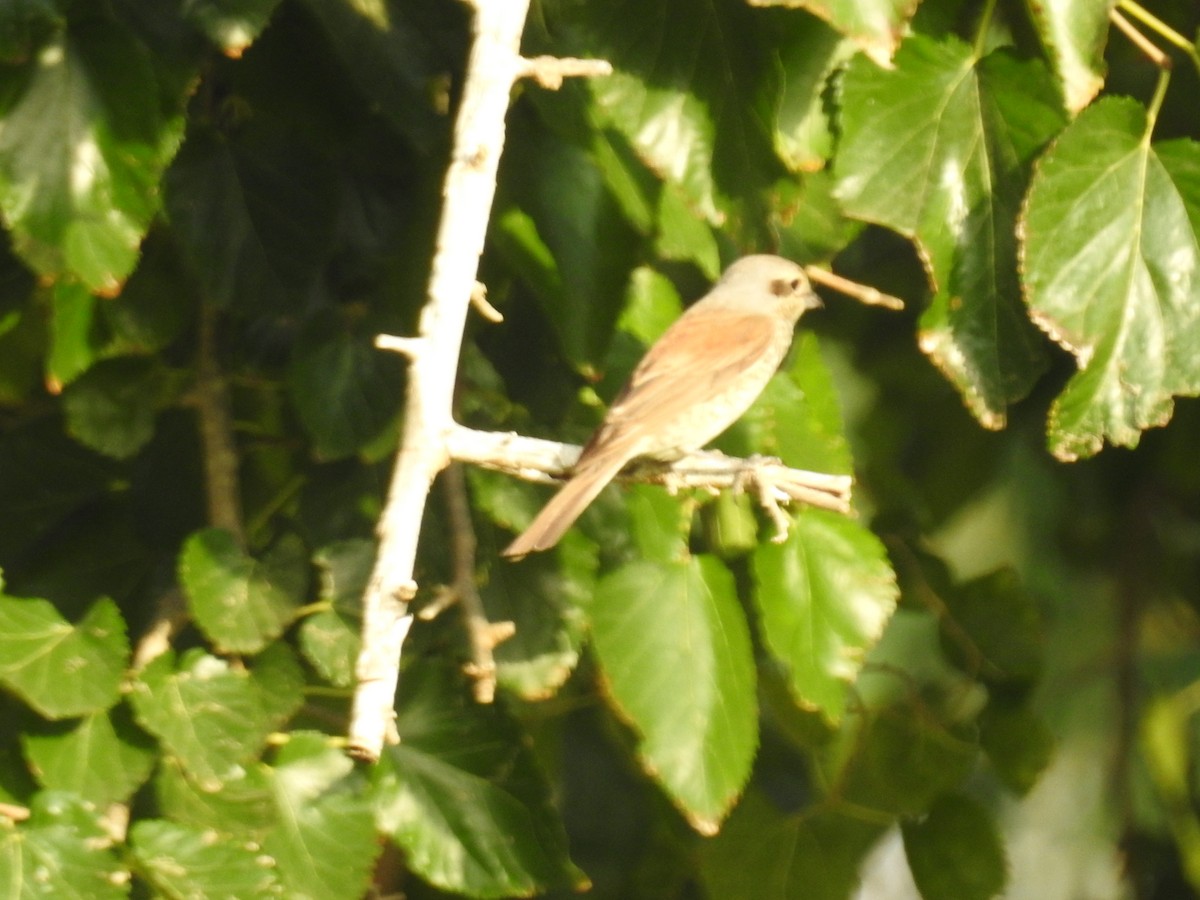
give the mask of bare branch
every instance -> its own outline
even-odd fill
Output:
[[[533,58],[523,58],[518,77],[529,77],[534,79],[543,87],[554,91],[560,88],[565,78],[572,77],[600,77],[612,74],[612,66],[608,61],[596,59],[561,58],[548,56],[541,56]]]
[[[456,124],[452,153],[443,188],[444,202],[426,301],[415,339],[382,338],[379,345],[405,353],[410,359],[403,432],[386,504],[378,526],[379,553],[363,599],[363,642],[356,666],[357,681],[347,743],[350,754],[374,762],[380,755],[386,740],[395,740],[394,707],[402,646],[413,620],[408,606],[416,590],[413,574],[420,526],[431,483],[449,461],[444,439],[453,429],[452,400],[464,326],[473,291],[496,185],[496,173],[504,141],[504,123],[513,82],[526,67],[518,51],[529,0],[474,0],[474,39]]]

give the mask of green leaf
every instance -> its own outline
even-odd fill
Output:
[[[271,770],[272,795],[277,812],[277,826],[267,835],[263,846],[278,862],[278,873],[290,897],[305,896],[315,900],[360,897],[367,891],[373,861],[379,852],[371,804],[364,779],[354,773],[354,763],[323,734],[294,732],[280,751]]]
[[[161,739],[166,748],[180,760],[203,791],[216,792],[226,783],[242,777],[242,767],[260,752],[270,734],[281,726],[302,703],[303,676],[296,661],[284,644],[273,644],[257,658],[251,672],[195,649],[187,651],[177,662],[173,653],[163,654],[144,668],[133,685],[132,700],[140,724]]]
[[[1003,703],[994,698],[979,717],[980,743],[1001,780],[1009,789],[1022,796],[1028,793],[1051,762],[1056,744],[1055,737],[1046,721],[1027,704],[1014,706]]]
[[[1075,356],[1080,368],[1052,406],[1048,431],[1051,451],[1062,460],[1094,455],[1106,440],[1122,446],[1136,446],[1142,429],[1166,423],[1173,410],[1172,396],[1200,393],[1200,356],[1195,352],[1200,326],[1200,146],[1189,140],[1151,146],[1145,108],[1134,100],[1112,97],[1095,102],[1070,125],[1038,164],[1023,217],[1023,271],[1027,301],[1037,324]]]
[[[298,296],[309,288],[330,254],[336,210],[336,179],[330,162],[281,126],[255,121],[228,137],[203,128],[193,128],[164,179],[165,202],[171,224],[207,300],[241,310],[277,310],[291,307]]]
[[[379,798],[377,812],[381,828],[402,848],[409,869],[442,890],[484,898],[534,895],[555,887],[585,888],[588,882],[567,857],[566,834],[550,802],[550,790],[514,720],[497,704],[483,707],[474,703],[463,680],[448,666],[428,659],[404,672],[398,722],[403,741],[386,749],[374,776]]]
[[[159,106],[160,95],[146,50],[118,25],[90,17],[85,24],[50,38],[24,72],[10,70],[0,73],[0,96],[12,97],[0,130],[0,209],[13,233],[17,252],[39,273],[54,278],[70,273],[96,292],[114,293],[136,264],[139,245],[158,207],[158,180],[179,143],[181,119],[164,117]]]
[[[47,600],[14,598],[0,593],[0,681],[41,714],[54,719],[83,715],[106,709],[116,702],[129,651],[124,621],[116,605],[107,598],[96,601],[74,627]]]
[[[779,56],[782,79],[775,123],[775,144],[777,152],[793,171],[816,172],[824,168],[827,160],[833,155],[833,130],[822,96],[827,79],[853,52],[853,45],[819,20],[784,13],[778,29],[781,33]]]
[[[938,795],[959,785],[970,772],[978,757],[977,745],[959,730],[950,728],[932,718],[917,700],[895,705],[870,714],[852,727],[845,729],[830,751],[828,778],[840,784],[839,799],[862,808],[890,814],[922,814]]]
[[[921,322],[921,346],[958,389],[972,413],[987,428],[1001,428],[1005,425],[1008,404],[1023,397],[1045,366],[1044,351],[1019,302],[1014,227],[1030,160],[1064,122],[1050,77],[1038,62],[1018,60],[1002,49],[979,59],[970,47],[951,37],[939,42],[916,35],[902,45],[894,70],[882,71],[859,57],[851,62],[843,82],[843,135],[836,163],[840,196],[848,215],[887,226],[915,240],[936,293]]]
[[[769,91],[756,95],[756,89],[774,61],[763,49],[766,35],[754,13],[740,0],[720,0],[698,6],[685,0],[624,0],[604,5],[559,3],[545,5],[552,32],[560,36],[562,51],[610,60],[616,70],[612,76],[588,80],[598,127],[615,129],[668,185],[680,191],[686,202],[711,223],[720,224],[744,205],[754,210],[758,192],[781,170],[764,123],[772,120],[773,98]]]
[[[46,792],[36,798],[28,821],[17,827],[8,817],[0,817],[0,883],[6,886],[6,897],[17,900],[51,897],[77,897],[92,900],[117,900],[127,897],[129,874],[111,848],[112,838],[100,821],[98,813],[70,794]]]
[[[493,622],[510,621],[517,625],[515,634],[497,646],[495,652],[499,682],[526,700],[544,699],[553,695],[566,681],[578,662],[585,631],[585,620],[579,605],[586,600],[584,593],[593,580],[581,574],[577,559],[564,562],[567,546],[555,553],[533,555],[513,564],[504,564],[491,570],[490,578],[480,587],[488,619]]]
[[[304,618],[299,633],[300,646],[305,657],[325,680],[336,686],[349,687],[354,683],[354,668],[360,646],[362,598],[375,561],[376,542],[363,539],[351,539],[327,545],[314,554],[313,561],[320,573],[319,599],[332,607]]]
[[[847,685],[859,674],[866,652],[878,641],[899,600],[896,581],[881,542],[862,525],[842,515],[815,509],[803,509],[792,517],[792,526],[785,542],[760,545],[754,555],[755,597],[762,619],[763,639],[773,655],[789,669],[794,696],[803,707],[820,711],[831,720],[840,719],[845,707]]]
[[[1028,8],[1060,82],[1067,109],[1074,114],[1087,106],[1103,86],[1107,67],[1103,58],[1110,22],[1109,16],[1119,0],[1057,0],[1052,3],[1028,2]]]
[[[231,533],[221,529],[209,528],[192,534],[185,542],[179,558],[179,578],[186,594],[192,614],[207,636],[224,652],[256,653],[277,637],[291,621],[306,592],[308,583],[308,558],[302,541],[294,535],[286,535],[257,560],[240,549]]]
[[[1002,892],[1007,878],[1005,854],[993,821],[979,805],[963,795],[945,794],[938,798],[922,820],[901,823],[905,849],[913,877],[925,900],[989,900]]]
[[[940,595],[946,611],[941,624],[941,641],[948,658],[969,674],[994,687],[1027,689],[1035,685],[1043,667],[1042,630],[1037,601],[1022,587],[1018,574],[1005,567]]]
[[[149,776],[155,759],[153,742],[133,723],[127,706],[119,705],[110,710],[94,713],[75,722],[49,724],[26,733],[23,740],[25,752],[40,784],[47,789],[73,792],[101,810],[113,803],[126,801]]]
[[[155,793],[163,815],[174,822],[212,831],[260,839],[275,822],[269,774],[265,766],[249,766],[233,772],[214,790],[197,782],[175,756],[164,755],[160,759],[154,783]]]
[[[139,865],[139,872],[161,895],[174,897],[289,897],[268,859],[252,843],[233,840],[212,830],[165,820],[143,819],[133,825],[130,834],[132,848]]]
[[[321,459],[336,459],[354,454],[379,437],[396,419],[403,394],[402,368],[396,354],[383,352],[372,345],[373,335],[369,328],[348,328],[321,315],[310,323],[294,350],[288,374],[289,395],[304,427],[313,442],[313,452]]]
[[[754,789],[737,806],[718,836],[705,844],[700,867],[708,896],[731,900],[843,900],[853,894],[862,860],[881,832],[882,827],[838,812],[836,808],[804,815],[786,815]]]
[[[677,562],[637,562],[618,569],[600,580],[590,610],[593,643],[615,705],[640,733],[638,752],[646,769],[653,774],[696,829],[713,834],[747,782],[758,739],[755,676],[749,632],[731,573],[715,558],[701,556]]]
[[[93,365],[105,352],[107,339],[99,313],[100,300],[86,286],[76,282],[59,281],[51,292],[52,313],[49,334],[49,350],[46,366],[47,383],[52,391],[57,392]]]
[[[157,410],[163,383],[163,370],[150,359],[126,357],[101,362],[93,366],[68,386],[64,393],[63,402],[69,433],[87,447],[116,459],[127,459],[138,453],[153,437]]]
[[[636,263],[639,237],[623,215],[601,172],[584,149],[549,133],[531,116],[512,122],[500,180],[506,186],[508,202],[496,221],[493,239],[513,267],[534,288],[569,360],[579,369],[602,356],[618,314],[630,270]]]
[[[907,23],[918,4],[912,0],[748,0],[754,6],[779,6],[803,9],[826,20],[832,28],[849,38],[876,64],[882,66],[889,65],[901,37],[905,32]]]
[[[280,0],[192,0],[183,6],[184,18],[202,30],[226,55],[236,58],[256,39],[266,25]]]

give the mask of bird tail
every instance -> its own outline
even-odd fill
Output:
[[[501,554],[506,557],[519,558],[531,552],[546,550],[555,545],[564,534],[608,483],[614,478],[628,460],[623,454],[605,454],[575,472],[554,497],[546,504],[533,521]]]

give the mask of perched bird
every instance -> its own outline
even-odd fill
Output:
[[[762,392],[787,353],[798,317],[821,304],[800,265],[773,255],[750,255],[733,263],[708,293],[673,323],[646,353],[584,449],[568,480],[523,533],[502,552],[505,557],[518,557],[552,547],[605,486],[631,459],[647,457],[668,461],[703,447],[737,420]]]

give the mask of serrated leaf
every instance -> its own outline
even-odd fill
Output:
[[[1163,424],[1171,417],[1174,396],[1200,393],[1200,358],[1195,351],[1200,325],[1200,145],[1187,140],[1152,146],[1145,107],[1132,100],[1112,97],[1095,102],[1069,126],[1039,163],[1023,216],[1023,272],[1027,302],[1038,325],[1075,356],[1080,368],[1053,404],[1048,428],[1051,451],[1066,461],[1096,454],[1106,440],[1116,445],[1135,446],[1143,429]]]
[[[409,869],[440,889],[485,898],[534,895],[556,886],[584,889],[588,882],[567,857],[566,834],[550,802],[549,788],[517,726],[499,704],[483,707],[474,703],[464,682],[447,666],[429,661],[405,671],[397,723],[403,742],[387,748],[373,775],[378,793],[377,813],[381,829],[401,846]]]
[[[783,900],[802,897],[806,900],[845,900],[858,883],[861,862],[882,831],[881,826],[830,809],[802,816],[784,814],[757,791],[751,791],[733,812],[719,835],[706,844],[701,863],[704,883],[710,896],[730,900]]]
[[[62,397],[69,434],[89,448],[116,459],[128,459],[138,452],[153,438],[157,409],[163,378],[163,370],[149,359],[126,357],[97,363],[68,386]]]
[[[56,35],[43,45],[25,72],[11,69],[0,75],[0,95],[16,96],[0,124],[0,209],[13,232],[18,253],[36,270],[49,277],[71,274],[95,291],[113,293],[134,267],[142,239],[158,207],[158,180],[178,145],[182,119],[165,119],[159,107],[160,93],[146,52],[121,26],[91,18],[86,25]]]
[[[179,558],[179,578],[188,599],[190,609],[197,623],[217,646],[226,652],[253,653],[260,650],[281,633],[291,621],[305,594],[308,582],[308,558],[302,541],[296,535],[285,535],[258,560],[242,551],[231,534],[221,529],[209,528],[192,534],[185,542]]]
[[[235,840],[214,830],[164,820],[144,819],[134,823],[130,833],[132,850],[139,863],[139,874],[163,895],[173,897],[277,897],[288,896],[270,863],[253,843]]]
[[[290,308],[297,297],[309,287],[329,256],[336,210],[336,183],[331,164],[295,135],[267,123],[246,125],[232,138],[199,128],[192,130],[164,179],[165,203],[172,227],[207,299],[224,307],[235,306],[241,310],[276,310]]]
[[[266,25],[280,0],[191,0],[183,6],[184,18],[199,28],[228,56],[236,58],[256,39]]]
[[[313,442],[313,452],[321,459],[338,459],[358,452],[386,431],[387,426],[395,421],[403,394],[402,370],[396,355],[382,352],[372,345],[373,335],[364,329],[354,330],[321,318],[310,323],[294,351],[288,373],[289,394],[303,426]]]
[[[307,617],[301,623],[299,635],[301,649],[307,659],[328,682],[341,688],[353,685],[355,664],[360,646],[362,597],[375,561],[376,545],[372,540],[350,539],[323,547],[314,554],[313,561],[320,573],[320,599],[332,607]]]
[[[98,311],[100,300],[85,285],[71,281],[59,281],[51,291],[52,313],[49,332],[49,346],[46,363],[46,381],[51,392],[58,392],[93,365],[103,355],[107,342]]]
[[[124,621],[115,603],[106,598],[94,603],[74,627],[47,600],[15,598],[0,593],[0,681],[45,717],[56,719],[87,714],[108,708],[116,702],[129,651]]]
[[[196,649],[187,652],[177,661],[172,653],[163,654],[144,668],[133,685],[132,702],[140,724],[155,735],[180,760],[203,791],[218,792],[227,781],[240,779],[242,767],[260,752],[268,737],[302,704],[303,675],[290,651],[283,645],[273,644],[255,660],[254,670],[231,667],[229,663]]]
[[[1074,113],[1086,107],[1102,87],[1107,69],[1104,59],[1111,13],[1119,0],[1056,0],[1049,2],[1027,1],[1027,5],[1060,81],[1067,109]]]
[[[859,57],[851,61],[842,86],[843,134],[837,158],[838,192],[848,215],[885,225],[915,240],[936,293],[921,321],[921,346],[957,387],[971,411],[986,428],[1003,428],[1009,403],[1023,397],[1045,366],[1045,353],[1020,304],[1016,267],[1015,222],[1030,160],[1064,121],[1049,75],[1037,61],[1020,61],[1002,49],[980,59],[968,45],[950,37],[939,42],[918,35],[904,41],[892,71],[882,71]]]
[[[782,79],[775,123],[775,145],[779,154],[793,171],[816,172],[823,169],[833,150],[833,127],[825,108],[822,95],[827,79],[853,52],[853,46],[839,34],[816,19],[790,16],[779,26],[785,37],[780,42],[779,57]]]
[[[264,848],[277,860],[279,877],[290,895],[332,900],[363,896],[367,890],[372,862],[380,850],[375,835],[373,808],[365,790],[366,782],[355,774],[353,762],[324,735],[299,732],[291,735],[271,766],[271,789],[278,825],[265,837]]]
[[[564,561],[565,549],[559,553],[531,556],[517,563],[493,568],[487,581],[480,587],[488,619],[493,622],[512,621],[516,627],[515,634],[497,646],[494,652],[499,683],[527,700],[544,699],[554,694],[565,682],[577,664],[584,639],[585,623],[580,607],[582,591],[594,581],[576,565]]]
[[[905,821],[902,825],[905,850],[913,877],[925,900],[989,900],[1002,892],[1007,878],[1007,866],[1004,851],[994,822],[977,803],[960,794],[946,794],[938,797],[922,821]]]
[[[5,885],[5,896],[15,900],[31,900],[48,897],[85,897],[91,900],[118,900],[127,896],[128,872],[111,848],[112,839],[100,822],[98,813],[70,794],[48,791],[36,797],[28,821],[17,827],[8,817],[0,817],[0,884]]]
[[[91,714],[76,722],[44,726],[25,733],[23,740],[24,750],[40,784],[49,789],[73,792],[101,810],[113,803],[126,801],[148,777],[155,761],[154,745],[150,738],[133,724],[128,708],[122,705],[106,711]]]
[[[858,522],[838,514],[816,509],[803,509],[794,515],[786,542],[760,545],[754,554],[755,599],[761,615],[764,640],[773,655],[787,666],[795,698],[803,706],[821,711],[828,719],[836,721],[844,712],[847,686],[859,674],[866,652],[878,641],[899,600],[896,580],[881,542]]]
[[[831,27],[853,40],[858,47],[878,65],[885,66],[889,64],[919,0],[748,0],[754,6],[781,6],[804,9],[826,20]]]
[[[614,703],[641,735],[637,751],[645,768],[659,781],[696,829],[713,834],[745,785],[758,741],[755,677],[749,631],[731,573],[714,557],[693,557],[680,562],[637,562],[614,571],[599,582],[590,609],[593,643]]]

